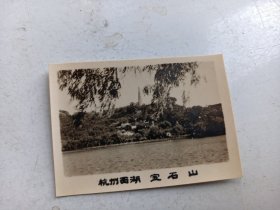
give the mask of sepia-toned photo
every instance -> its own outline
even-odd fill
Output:
[[[123,61],[59,65],[54,65],[50,70],[50,81],[51,97],[52,109],[54,161],[59,154],[59,160],[55,165],[59,165],[59,176],[69,180],[93,177],[96,182],[96,187],[84,191],[79,193],[60,193],[64,195],[112,191],[127,190],[129,183],[134,183],[132,189],[150,188],[144,182],[162,181],[160,174],[156,171],[169,170],[167,179],[177,179],[180,173],[172,169],[178,168],[180,172],[185,168],[196,167],[195,170],[186,171],[189,177],[200,174],[197,168],[230,162],[228,131],[232,125],[225,123],[225,108],[227,104],[223,102],[223,94],[218,80],[217,63],[214,59],[204,59],[200,57],[196,59],[167,59],[131,61]],[[154,172],[143,180],[138,174],[145,174],[149,171]],[[235,153],[239,161],[238,149]],[[116,186],[126,184],[126,188]],[[183,184],[190,181],[180,180]],[[178,185],[178,180],[175,180],[174,185]],[[137,172],[136,176],[128,175]],[[239,166],[237,174],[241,174]],[[115,174],[121,174],[121,176],[112,176]]]

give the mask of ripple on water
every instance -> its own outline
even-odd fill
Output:
[[[191,140],[179,140],[159,142],[138,144],[125,145],[121,146],[109,147],[102,149],[68,153],[63,154],[64,170],[66,176],[72,176],[92,174],[98,174],[118,172],[122,172],[163,168],[180,167],[208,163],[214,163],[228,161],[228,153],[225,136],[216,136],[218,137],[213,137]]]

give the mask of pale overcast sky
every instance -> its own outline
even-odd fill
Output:
[[[183,105],[182,98],[183,91],[185,90],[186,94],[189,95],[190,99],[186,106],[189,107],[196,105],[204,106],[214,104],[220,103],[220,97],[219,99],[218,89],[216,81],[216,76],[214,68],[214,64],[211,62],[198,62],[199,65],[197,73],[200,75],[201,79],[199,83],[195,86],[191,86],[189,80],[186,79],[186,81],[181,83],[179,87],[173,88],[170,95],[176,98],[179,105]],[[138,88],[143,89],[144,86],[148,85],[152,85],[154,82],[154,76],[155,72],[151,73],[147,72],[141,72],[141,73],[128,70],[125,75],[126,76],[120,79],[122,87],[120,91],[121,96],[116,102],[116,107],[120,107],[128,105],[132,102],[138,102]],[[66,90],[62,91],[58,90],[59,92],[59,97],[58,101],[60,110],[65,110],[72,114],[78,110],[74,109],[77,102],[75,101],[70,102],[70,98],[67,94]],[[142,104],[150,104],[152,97],[150,96],[144,96],[143,92],[141,91],[141,94]],[[90,108],[94,110],[94,107]]]

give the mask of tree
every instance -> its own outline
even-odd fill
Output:
[[[148,133],[148,138],[151,139],[156,139],[160,138],[160,128],[159,130],[158,126],[151,126]]]
[[[133,70],[136,72],[155,72],[154,80],[155,84],[151,86],[147,86],[143,88],[143,92],[147,95],[152,94],[152,99],[151,103],[157,107],[155,117],[158,118],[159,116],[168,105],[168,98],[170,98],[170,92],[173,87],[178,87],[181,81],[186,80],[186,74],[190,74],[190,84],[193,85],[198,83],[200,78],[197,72],[198,64],[195,62],[190,62],[186,63],[171,63],[165,64],[147,65],[142,67],[138,66],[113,67],[84,69],[64,70],[58,71],[58,82],[60,91],[67,90],[67,94],[71,97],[71,100],[77,100],[76,108],[81,112],[92,106],[99,110],[100,115],[105,114],[109,115],[113,114],[115,101],[120,97],[120,90],[121,88],[120,77],[125,75],[126,71]]]
[[[150,86],[145,86],[143,90],[145,95],[152,94],[153,98],[152,99],[152,104],[155,104],[157,108],[157,112],[155,114],[157,119],[161,113],[162,114],[165,108],[169,106],[170,93],[173,87],[179,87],[180,83],[186,79],[186,74],[190,74],[190,85],[196,85],[199,81],[200,77],[197,73],[198,64],[195,62],[190,62],[188,63],[178,63],[160,64],[152,66],[147,66],[148,70],[155,70],[156,72],[154,79],[155,84]]]
[[[85,114],[84,112],[77,112],[73,114],[72,117],[74,126],[76,127],[80,126],[83,118]]]
[[[79,103],[75,106],[78,110],[83,111],[87,108],[92,105],[97,106],[97,100],[99,103],[101,113],[106,110],[110,110],[113,106],[113,101],[119,97],[119,92],[121,85],[119,81],[118,70],[117,68],[102,68],[104,69],[97,68],[92,69],[86,69],[64,70],[58,71],[58,79],[59,89],[62,90],[66,89],[72,100],[76,99]]]

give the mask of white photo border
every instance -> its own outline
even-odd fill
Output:
[[[77,63],[55,64],[49,64],[49,76],[50,98],[51,110],[52,132],[53,153],[54,163],[55,183],[56,193],[56,197],[63,196],[97,193],[143,189],[181,185],[229,179],[238,178],[242,176],[241,164],[240,162],[236,131],[234,123],[234,119],[224,64],[222,55],[211,55],[207,56],[183,57],[133,60],[102,61]],[[174,63],[195,62],[213,62],[215,70],[219,93],[223,111],[226,130],[226,137],[229,159],[228,161],[219,163],[190,166],[174,168],[127,172],[104,174],[75,176],[69,177],[64,175],[64,170],[61,146],[61,142],[59,116],[58,95],[57,71],[64,69],[69,69],[101,67],[109,67],[148,65],[166,63]],[[99,184],[100,179],[105,179],[125,177],[129,178],[133,176],[141,176],[141,183],[135,183],[101,186]],[[160,174],[161,182],[151,182],[150,179],[151,174]],[[170,172],[177,172],[179,179],[167,179]],[[188,173],[190,171],[198,172],[197,176],[189,176]]]

